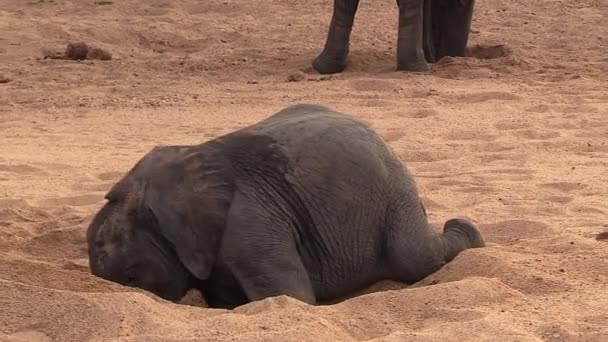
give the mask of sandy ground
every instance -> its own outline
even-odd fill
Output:
[[[481,45],[468,57],[442,60],[428,74],[394,73],[397,12],[394,0],[362,1],[352,40],[351,66],[345,73],[324,78],[308,67],[323,45],[331,10],[331,0],[240,1],[236,0],[57,1],[1,0],[0,5],[0,335],[4,341],[177,341],[192,340],[291,341],[410,340],[608,341],[608,241],[595,238],[608,228],[608,3],[603,0],[478,0],[470,46]],[[379,284],[370,293],[328,306],[308,306],[286,297],[271,298],[228,311],[169,303],[147,293],[100,280],[89,274],[84,233],[91,216],[103,203],[104,193],[145,153],[157,144],[197,143],[257,121],[292,103],[321,103],[369,120],[414,172],[432,223],[438,226],[452,216],[470,216],[481,228],[489,247],[465,252],[446,267],[414,286],[387,282]],[[42,58],[49,51],[63,50],[67,42],[80,40],[111,52],[113,60],[81,62]]]

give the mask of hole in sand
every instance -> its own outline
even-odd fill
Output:
[[[465,52],[465,57],[470,57],[480,59],[493,59],[510,56],[512,53],[512,49],[508,46],[503,44],[495,45],[487,45],[479,44],[468,47]]]

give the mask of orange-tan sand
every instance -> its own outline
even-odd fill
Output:
[[[245,1],[241,0],[52,1],[0,0],[0,336],[3,341],[337,341],[366,340],[389,341],[608,341],[608,240],[597,240],[595,235],[608,229],[608,3],[604,0],[479,0],[474,17],[470,57],[444,59],[425,74],[394,72],[397,16],[395,1],[362,0],[353,33],[350,66],[345,73],[324,78],[311,70],[310,62],[322,48],[331,12],[332,0]],[[464,252],[441,270],[414,286],[384,281],[365,293],[333,305],[309,306],[287,297],[270,298],[229,311],[202,308],[200,300],[189,299],[190,305],[170,303],[145,292],[104,281],[89,275],[84,234],[87,224],[103,203],[104,193],[146,152],[158,144],[198,143],[255,122],[293,103],[320,103],[370,121],[414,172],[432,223],[437,227],[453,216],[471,217],[481,228],[489,247]],[[113,60],[77,61],[41,58],[50,51],[61,51],[72,41],[82,41],[111,52]]]

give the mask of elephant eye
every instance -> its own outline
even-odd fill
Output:
[[[134,276],[127,276],[126,283],[127,285],[131,286],[135,285],[135,280],[136,280]]]
[[[131,286],[132,286],[136,285],[136,281],[137,281],[135,270],[134,271],[133,267],[130,267],[125,270],[125,281],[126,285]]]

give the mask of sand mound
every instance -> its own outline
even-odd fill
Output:
[[[467,57],[441,59],[426,75],[394,72],[397,11],[394,1],[362,1],[353,34],[349,67],[343,75],[317,76],[309,64],[321,49],[331,13],[331,1],[246,2],[233,0],[65,1],[3,0],[0,10],[0,281],[0,339],[8,341],[184,341],[188,340],[285,341],[446,341],[475,340],[554,341],[608,341],[608,241],[597,234],[608,231],[608,102],[606,18],[608,7],[604,1],[478,1]],[[350,112],[372,123],[414,172],[432,224],[439,229],[448,217],[467,216],[479,224],[489,247],[464,252],[441,270],[412,286],[385,280],[353,297],[314,307],[283,296],[252,303],[231,311],[208,309],[194,293],[187,306],[168,302],[146,292],[104,281],[89,274],[84,231],[95,211],[102,205],[105,192],[147,151],[157,144],[189,144],[209,139],[257,121],[284,107],[297,102],[316,102]],[[111,52],[111,60],[72,60],[44,58],[45,51],[63,51],[69,42],[81,42]]]

